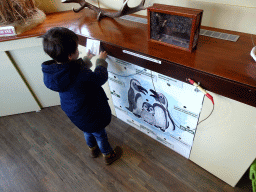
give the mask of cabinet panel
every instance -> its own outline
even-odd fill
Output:
[[[4,116],[14,114],[40,110],[39,106],[33,97],[31,93],[15,68],[9,58],[5,52],[0,52],[0,76],[1,80],[0,87],[0,116]]]
[[[209,118],[198,125],[190,157],[191,160],[211,173],[234,187],[254,160],[256,156],[256,108],[216,94],[209,92],[213,96],[215,103],[215,108],[212,114]],[[206,98],[203,105],[200,121],[206,118],[210,113],[212,109],[212,104],[210,100]]]
[[[44,53],[43,48],[42,46],[37,46],[35,47],[31,47],[20,49],[10,51],[11,56],[17,65],[19,69],[28,83],[34,93],[42,106],[43,107],[47,107],[51,106],[60,105],[59,93],[50,90],[44,85],[43,80],[43,74],[41,69],[41,65],[44,61],[52,59],[49,56]]]

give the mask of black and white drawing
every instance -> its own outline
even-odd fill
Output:
[[[187,158],[189,157],[192,146],[195,133],[202,106],[204,95],[200,92],[195,91],[195,88],[191,85],[149,70],[116,58],[109,56],[107,61],[109,64],[109,84],[112,95],[112,100],[114,104],[117,117],[127,123],[182,155]]]
[[[141,117],[142,107],[144,100],[143,102],[142,94],[146,95],[145,94],[149,92],[143,87],[141,85],[139,81],[135,79],[131,79],[130,82],[130,87],[128,91],[128,99],[129,107],[126,107],[127,109],[135,115],[140,118]]]
[[[155,104],[154,102],[153,107],[155,114],[155,124],[154,126],[159,128],[160,130],[164,131],[168,128],[170,128],[173,130],[175,130],[175,125],[170,115],[168,108],[168,101],[166,97],[161,93],[157,93],[157,92],[151,89],[150,90],[153,94],[154,95],[150,95],[155,98]]]
[[[142,106],[141,118],[146,122],[150,124],[150,125],[154,125],[154,127],[156,123],[155,116],[155,111],[153,105],[150,104],[146,102],[144,102]]]

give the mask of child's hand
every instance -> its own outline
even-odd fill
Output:
[[[89,69],[90,68],[92,67],[92,64],[89,57],[88,56],[84,56],[86,57],[83,57],[84,65],[83,66]]]
[[[90,51],[90,49],[87,53],[87,58],[90,59],[94,56]]]
[[[102,52],[101,50],[99,57],[100,58],[105,60],[107,56],[107,55],[106,51]]]

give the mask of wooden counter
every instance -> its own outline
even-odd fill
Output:
[[[200,36],[197,50],[191,53],[162,45],[151,43],[147,41],[147,25],[121,19],[116,19],[104,18],[99,23],[96,19],[96,14],[89,9],[85,9],[79,13],[75,13],[70,11],[48,14],[46,21],[33,29],[25,32],[21,35],[9,37],[0,38],[0,42],[39,36],[43,34],[49,29],[53,27],[60,26],[66,27],[72,30],[79,35],[79,44],[86,45],[86,37],[90,38],[100,40],[103,46],[110,55],[132,62],[135,60],[138,65],[185,82],[187,77],[193,79],[201,85],[205,89],[255,107],[256,107],[256,64],[249,54],[253,46],[252,41],[252,37],[256,42],[256,36],[248,34],[211,28],[202,26],[203,29],[207,29],[215,31],[224,32],[240,36],[237,42],[233,42],[204,36]],[[124,49],[157,59],[162,61],[161,65],[151,62],[129,55],[122,53]]]

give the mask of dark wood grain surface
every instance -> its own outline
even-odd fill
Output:
[[[147,25],[126,20],[105,18],[99,22],[95,19],[97,14],[87,8],[79,13],[74,13],[70,11],[48,14],[46,21],[35,28],[20,35],[11,37],[0,38],[0,42],[24,38],[39,36],[43,34],[52,27],[59,26],[67,27],[75,32],[79,35],[80,42],[81,46],[86,44],[86,38],[90,38],[100,40],[105,49],[113,56],[133,62],[138,65],[172,77],[185,82],[188,77],[200,83],[203,88],[221,95],[247,104],[256,107],[256,64],[249,54],[253,46],[252,41],[252,37],[256,42],[256,36],[244,33],[211,28],[202,26],[202,28],[241,36],[237,42],[233,42],[204,36],[200,36],[197,50],[191,53],[181,50],[147,41]],[[145,56],[149,56],[153,58],[157,58],[163,61],[161,65],[121,53],[124,49],[138,53]]]
[[[0,191],[23,192],[102,192],[110,191],[109,192],[183,192],[249,192],[253,190],[250,182],[248,171],[234,188],[219,179],[187,159],[113,116],[111,124],[106,129],[110,143],[113,147],[120,146],[123,150],[123,157],[109,166],[105,166],[102,155],[94,159],[90,157],[89,150],[87,146],[82,132],[73,125],[58,105],[54,107],[45,108],[39,112],[34,112],[3,117],[0,118]]]

